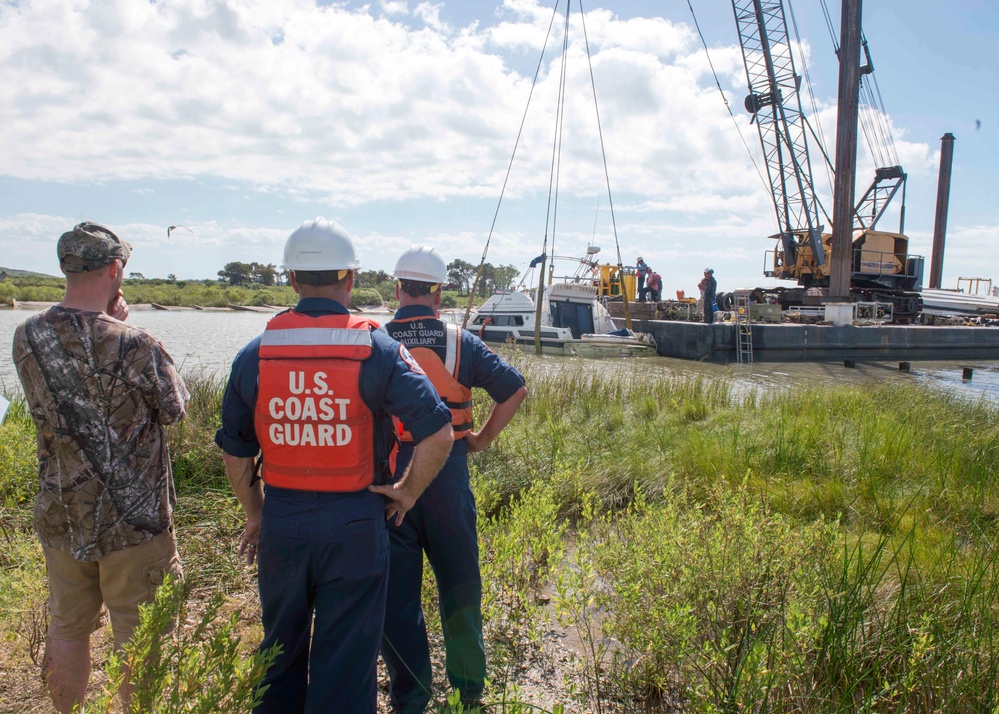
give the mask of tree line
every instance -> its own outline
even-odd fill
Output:
[[[289,285],[287,270],[279,269],[276,265],[251,262],[231,261],[217,272],[217,279],[199,280],[178,280],[176,274],[170,274],[165,278],[148,278],[141,272],[128,272],[128,281],[150,285],[161,285],[168,284],[183,287],[189,283],[207,285],[215,283],[232,287],[276,287]],[[494,266],[490,263],[484,263],[477,291],[477,297],[488,297],[497,289],[511,289],[520,273],[513,265]],[[459,297],[466,296],[471,292],[478,267],[459,258],[446,265],[448,283],[444,290],[457,291]],[[355,287],[377,290],[387,301],[394,298],[395,282],[391,275],[383,270],[358,271],[355,280]],[[39,274],[11,275],[3,275],[8,289],[31,287],[64,288],[65,278]]]
[[[478,296],[486,297],[494,293],[498,289],[511,289],[520,273],[513,265],[494,266],[490,263],[484,263],[477,291]],[[477,266],[457,258],[446,266],[448,278],[453,289],[457,290],[460,296],[469,294],[472,289],[477,271]]]
[[[218,273],[219,282],[233,286],[257,284],[265,286],[288,285],[288,271],[278,269],[274,264],[248,263],[234,261],[226,264]],[[517,268],[512,265],[495,266],[490,263],[484,263],[477,292],[481,298],[490,295],[497,289],[510,289],[519,275]],[[459,296],[468,295],[474,283],[477,267],[466,261],[457,258],[446,266],[448,282],[446,289],[458,291]],[[390,274],[382,270],[358,271],[355,281],[355,287],[376,289],[382,292],[382,288],[395,284]],[[142,278],[137,274],[133,274],[129,277]]]
[[[220,282],[233,286],[249,285],[254,283],[266,286],[284,285],[288,284],[287,279],[288,270],[279,270],[275,264],[264,264],[256,262],[247,263],[234,261],[226,264],[217,274]]]

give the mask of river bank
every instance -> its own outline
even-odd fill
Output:
[[[202,310],[217,312],[228,312],[232,310],[232,306],[209,307],[178,305],[180,306],[160,306],[149,303],[129,304],[129,312],[156,310],[165,308],[169,311],[190,312]],[[31,311],[39,311],[57,305],[58,301],[17,301],[12,305],[8,304],[0,305],[0,309],[11,310],[11,309]],[[270,308],[260,307],[260,311],[266,311]]]

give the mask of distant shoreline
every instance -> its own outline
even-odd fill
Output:
[[[36,310],[45,309],[57,305],[59,302],[33,301],[22,301],[18,300],[13,308],[10,304],[0,304],[0,309],[15,310]],[[149,303],[139,303],[135,304],[129,304],[129,311],[149,311],[158,310]],[[198,309],[190,306],[168,306],[167,311],[198,311]],[[220,312],[235,311],[228,307],[206,307],[201,309],[205,311]],[[267,308],[260,308],[260,311],[267,312]]]
[[[181,312],[246,312],[273,313],[286,309],[291,306],[254,306],[238,305],[226,307],[212,306],[197,308],[190,306],[165,306],[161,308],[156,308],[150,303],[129,304],[129,312],[147,312],[158,311]],[[13,310],[36,311],[49,308],[58,304],[57,302],[33,301],[16,301],[16,307],[6,303],[0,304],[0,310]],[[394,314],[394,310],[381,306],[366,306],[359,309],[351,309],[351,312],[362,312],[366,314]]]

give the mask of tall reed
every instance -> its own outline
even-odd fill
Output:
[[[554,494],[559,516],[575,523],[575,556],[555,572],[591,573],[559,593],[562,617],[598,630],[589,641],[611,643],[591,650],[587,667],[601,674],[606,696],[666,710],[681,696],[694,711],[843,711],[901,709],[916,711],[983,711],[995,706],[997,661],[995,595],[999,582],[994,553],[998,426],[995,407],[900,383],[778,391],[738,396],[723,382],[652,375],[623,381],[594,374],[531,373],[529,366],[530,404],[494,450],[479,456],[477,490],[490,496],[483,506],[502,510],[531,484],[544,484]],[[599,519],[584,516],[597,501]]]

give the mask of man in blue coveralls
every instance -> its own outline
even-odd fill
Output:
[[[642,257],[638,257],[636,264],[637,290],[637,302],[644,302],[646,299],[647,289],[645,286],[646,279],[650,273],[651,270]]]
[[[390,584],[382,654],[389,669],[391,701],[398,713],[423,712],[432,697],[432,671],[421,597],[424,551],[435,574],[445,644],[446,668],[449,684],[459,691],[466,709],[480,705],[486,672],[481,609],[482,586],[479,568],[475,502],[469,481],[467,454],[486,450],[514,415],[527,394],[523,377],[485,346],[479,338],[438,318],[442,284],[446,282],[445,262],[430,246],[412,247],[399,258],[394,272],[400,308],[384,330],[409,348],[451,411],[455,444],[442,470],[403,522],[390,526]],[[477,432],[472,427],[471,387],[483,387],[495,403],[486,421]],[[402,418],[396,475],[401,473],[414,453],[411,426]]]
[[[713,324],[717,287],[717,282],[713,275],[714,271],[710,268],[706,268],[704,272],[703,285],[704,283],[703,306],[704,323],[708,324]]]
[[[256,712],[376,712],[376,660],[383,632],[389,553],[386,516],[398,526],[446,459],[452,440],[449,412],[437,396],[433,386],[405,348],[377,329],[377,324],[350,314],[347,308],[358,263],[351,238],[337,223],[320,219],[304,223],[286,241],[283,264],[300,299],[295,308],[271,318],[263,334],[250,342],[234,359],[215,442],[223,449],[227,475],[247,518],[238,551],[251,565],[256,557],[264,634],[262,650],[280,644],[282,651],[262,682],[268,687]],[[400,479],[391,484],[390,452],[393,440],[391,416],[406,421],[416,448]],[[255,476],[254,457],[262,450],[262,486]]]

